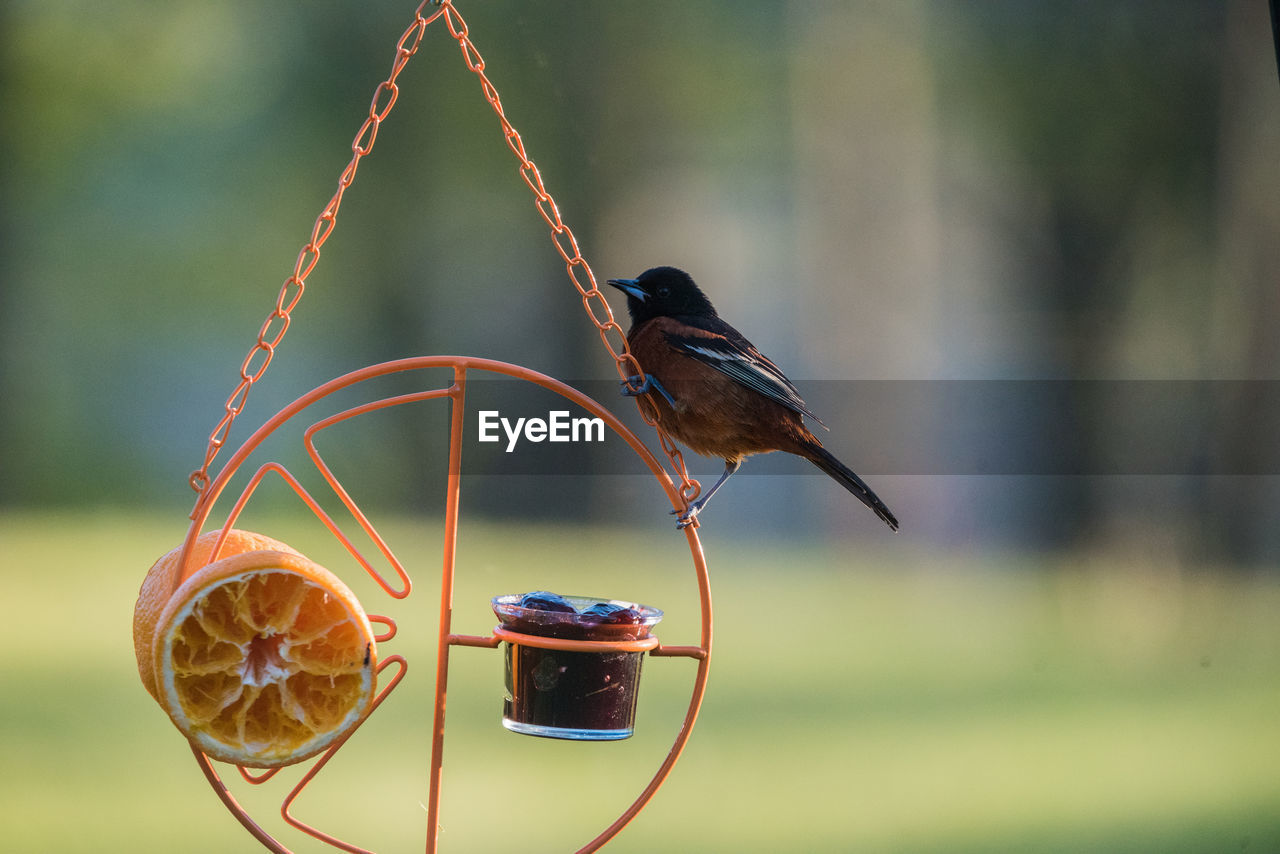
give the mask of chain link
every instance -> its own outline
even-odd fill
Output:
[[[209,469],[226,441],[232,425],[245,406],[250,388],[263,377],[291,322],[291,314],[304,294],[306,281],[318,262],[321,248],[332,233],[343,195],[353,182],[360,159],[372,150],[380,124],[387,116],[397,100],[399,91],[395,81],[420,44],[427,25],[442,14],[443,9],[437,9],[425,18],[422,12],[433,0],[424,0],[416,11],[414,21],[397,41],[395,58],[389,77],[376,87],[367,115],[352,143],[352,158],[340,173],[337,190],[315,221],[308,241],[300,251],[291,274],[281,286],[273,310],[267,318],[254,344],[242,363],[239,382],[224,404],[224,414],[209,437],[203,464],[188,477],[189,484],[202,497],[210,482]]]
[[[189,476],[189,484],[202,497],[210,482],[208,470],[225,443],[233,422],[244,408],[250,388],[263,377],[291,323],[291,313],[304,295],[306,281],[318,262],[321,248],[332,233],[343,195],[353,182],[360,160],[372,151],[379,129],[398,99],[399,91],[395,81],[419,47],[427,26],[443,15],[451,37],[458,43],[468,69],[478,76],[483,94],[498,118],[507,145],[520,162],[518,173],[533,194],[535,207],[550,229],[551,242],[565,263],[569,280],[581,297],[583,308],[613,360],[622,381],[644,373],[631,352],[622,327],[617,323],[572,230],[564,222],[553,196],[547,191],[538,168],[528,156],[522,138],[505,115],[497,89],[487,77],[483,58],[470,39],[467,25],[450,0],[423,0],[416,11],[414,21],[398,40],[390,75],[375,88],[368,113],[351,143],[352,157],[340,174],[337,191],[315,220],[308,242],[301,248],[292,273],[282,284],[273,309],[262,326],[255,343],[242,363],[239,383],[227,399],[222,417],[210,435],[203,465]],[[697,497],[701,486],[688,475],[682,454],[660,424],[655,408],[638,396],[636,402],[644,422],[653,427],[678,479],[680,496],[688,503]],[[430,5],[438,7],[425,18],[422,11]]]
[[[533,194],[536,208],[549,227],[552,243],[564,261],[569,279],[582,298],[584,310],[599,333],[602,342],[613,358],[619,377],[624,381],[633,376],[643,377],[643,371],[632,354],[623,332],[598,286],[594,273],[582,255],[575,235],[561,217],[557,204],[544,185],[540,172],[528,155],[520,135],[506,116],[496,89],[485,73],[485,61],[470,39],[468,26],[450,0],[442,0],[442,8],[450,34],[458,43],[467,66],[479,79],[483,95],[497,116],[508,146],[519,161],[519,174]],[[637,398],[637,405],[644,421],[654,428],[678,478],[680,495],[688,503],[700,493],[700,485],[688,475],[682,454],[660,424],[656,409]],[[619,340],[616,346],[609,338],[610,332],[617,333]],[[596,300],[602,311],[602,316],[591,305]],[[578,270],[586,277],[586,284],[578,278]]]

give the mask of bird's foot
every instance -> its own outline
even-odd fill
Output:
[[[622,396],[638,396],[655,391],[662,395],[674,409],[676,405],[675,400],[656,378],[651,375],[646,375],[642,382],[639,376],[633,375],[620,382]]]
[[[682,530],[692,525],[698,527],[697,517],[705,502],[703,499],[690,503],[684,510],[674,509],[669,514],[677,516],[677,529]]]

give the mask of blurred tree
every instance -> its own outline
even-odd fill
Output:
[[[1217,374],[1273,382],[1280,379],[1280,290],[1277,273],[1280,269],[1280,207],[1276,202],[1276,188],[1280,186],[1280,110],[1273,72],[1280,57],[1258,48],[1268,19],[1260,4],[1237,1],[1227,5],[1223,75],[1219,81],[1222,106],[1215,128],[1220,141],[1219,176],[1210,204],[1216,218],[1212,301],[1203,324]],[[1280,555],[1280,531],[1276,510],[1280,505],[1280,450],[1273,431],[1280,422],[1280,395],[1261,390],[1235,396],[1222,412],[1214,431],[1223,437],[1217,462],[1248,476],[1213,479],[1197,491],[1201,506],[1213,507],[1210,541],[1226,556],[1240,562],[1275,561]]]
[[[1092,2],[1030,6],[1010,0],[838,4],[743,2],[613,4],[558,0],[544,5],[462,4],[506,108],[601,279],[671,262],[692,269],[722,308],[798,380],[923,379],[1276,378],[1276,187],[1280,160],[1274,49],[1261,3]],[[358,8],[343,0],[281,4],[176,2],[160,7],[131,0],[108,8],[74,3],[17,3],[0,6],[0,181],[0,503],[187,502],[186,484],[255,332],[348,155],[348,147],[410,11]],[[612,379],[612,369],[580,307],[489,109],[444,29],[433,27],[403,77],[400,100],[349,194],[284,345],[231,441],[300,392],[360,364],[417,353],[471,353],[513,361],[577,382]],[[1245,561],[1280,554],[1274,478],[1192,479],[1187,471],[1271,471],[1270,414],[1246,398],[1204,413],[1204,438],[1176,479],[1135,502],[1135,485],[1108,478],[917,479],[903,486],[922,535],[1016,538],[1033,545],[1078,543],[1113,525],[1162,528]],[[814,523],[839,531],[850,517],[837,509],[813,523],[821,480],[759,477],[738,484],[739,523],[759,531]],[[418,502],[421,490],[388,451],[422,440],[425,424],[410,412],[386,420],[360,449],[367,471],[382,473],[388,505]],[[1102,409],[1084,383],[1074,428],[1092,466],[1118,454],[1115,426],[1142,416],[1140,400]],[[946,424],[901,426],[882,416],[833,443],[874,461],[877,436],[918,436],[925,456],[948,457]],[[1018,409],[992,414],[974,455],[1016,455],[1039,442]],[[584,494],[550,489],[538,506],[549,513],[577,512]],[[832,393],[830,422],[853,423],[858,401]],[[609,464],[588,452],[589,471]],[[499,495],[484,509],[506,513]]]

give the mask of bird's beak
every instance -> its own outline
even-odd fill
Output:
[[[629,296],[634,298],[642,302],[646,300],[647,294],[638,284],[636,279],[609,279],[606,283],[619,289]]]

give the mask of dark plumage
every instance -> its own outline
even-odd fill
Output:
[[[632,279],[611,279],[608,283],[625,292],[632,325],[627,337],[630,348],[646,375],[648,384],[640,392],[623,387],[628,394],[648,394],[644,405],[654,408],[664,430],[697,453],[725,460],[725,472],[709,491],[680,516],[681,527],[690,522],[749,454],[782,451],[804,457],[846,488],[896,532],[899,523],[890,510],[860,478],[825,449],[803,422],[804,415],[818,421],[784,373],[720,316],[688,274],[674,267],[655,267]]]

